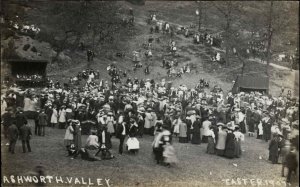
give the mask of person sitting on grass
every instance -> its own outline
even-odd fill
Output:
[[[96,132],[91,132],[91,135],[88,136],[86,144],[86,148],[88,149],[95,150],[93,149],[98,149],[99,147],[98,140],[98,136],[96,136]]]

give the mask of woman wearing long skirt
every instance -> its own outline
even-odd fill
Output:
[[[177,157],[176,156],[174,147],[169,143],[167,143],[164,147],[163,155],[164,159],[164,163],[169,166],[171,165],[169,164],[177,163],[178,161]]]
[[[81,139],[81,129],[80,122],[77,120],[72,121],[75,123],[74,128],[74,142],[76,150],[78,151],[80,150],[82,146]]]
[[[177,137],[179,133],[179,124],[183,122],[181,121],[180,117],[179,117],[173,121],[173,132],[175,135]]]
[[[208,142],[207,138],[208,140],[208,133],[209,129],[212,124],[211,123],[208,119],[207,117],[204,122],[203,120],[202,126],[203,130],[202,143],[206,143]]]
[[[200,116],[196,116],[196,120],[192,125],[192,136],[191,143],[194,144],[199,144],[201,143],[200,132],[201,125]]]
[[[211,127],[208,133],[208,142],[207,149],[206,153],[211,154],[215,154],[215,135],[213,130],[212,127]]]
[[[235,136],[235,157],[240,158],[240,157],[242,153],[241,146],[241,142],[244,141],[244,134],[239,131],[239,127],[237,126],[236,125],[234,134]]]
[[[269,156],[268,160],[272,162],[272,164],[276,164],[278,163],[279,153],[278,148],[279,150],[279,145],[280,139],[279,135],[274,135],[274,136],[269,145]]]
[[[219,156],[223,156],[224,154],[226,142],[227,135],[226,128],[227,127],[223,126],[219,129],[218,136],[218,140],[216,146],[216,154]]]
[[[115,121],[113,115],[113,113],[112,112],[108,112],[108,115],[106,123],[107,121],[107,132],[111,134],[109,135],[113,135],[115,134],[115,130],[114,126],[116,122]]]
[[[54,128],[58,122],[58,113],[57,108],[58,107],[54,106],[52,111],[51,120],[50,122],[52,127]]]
[[[58,114],[59,118],[58,117],[59,121],[58,119],[59,124],[59,129],[64,129],[66,126],[66,108],[65,110],[66,106],[64,105],[62,105],[61,109],[59,111],[59,116]]]
[[[235,135],[233,133],[232,129],[229,129],[227,135],[226,140],[226,144],[225,149],[224,156],[228,158],[234,158],[235,154]]]
[[[179,143],[185,143],[189,142],[187,140],[187,124],[185,123],[185,119],[182,119],[182,121],[179,125]]]
[[[138,130],[138,126],[134,119],[132,117],[130,120],[130,126],[128,132],[128,138],[126,143],[127,147],[127,148],[129,152],[134,154],[137,153],[140,147],[139,142],[136,137]]]
[[[151,135],[150,134],[151,125],[153,118],[151,114],[151,110],[152,111],[150,107],[149,109],[148,107],[147,112],[145,112],[145,119],[144,130],[145,134]]]
[[[250,116],[252,117],[248,117],[250,118],[248,124],[247,122],[248,126],[248,132],[249,136],[250,136],[254,137],[255,127],[255,121],[253,116]],[[249,112],[249,116],[251,114],[252,115],[254,114],[250,113]],[[250,110],[249,108],[248,110]]]

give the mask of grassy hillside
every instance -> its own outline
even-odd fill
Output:
[[[209,81],[212,85],[218,84],[226,91],[230,90],[232,86],[232,82],[241,71],[242,64],[239,59],[231,54],[230,62],[228,67],[210,61],[209,53],[213,51],[219,51],[223,54],[223,50],[201,45],[195,45],[192,38],[186,38],[182,35],[175,35],[173,39],[175,40],[178,48],[178,57],[169,56],[167,47],[171,37],[160,33],[150,34],[150,26],[146,22],[151,12],[155,11],[157,15],[157,20],[167,21],[174,27],[183,26],[196,25],[198,21],[195,11],[198,6],[196,2],[188,1],[181,2],[147,1],[144,6],[134,5],[127,2],[119,1],[117,3],[119,15],[126,18],[130,7],[134,10],[135,19],[134,26],[128,27],[122,27],[119,33],[114,35],[115,40],[110,43],[104,43],[95,48],[96,57],[91,67],[100,71],[102,79],[110,79],[105,69],[111,63],[115,63],[120,69],[126,69],[130,77],[147,78],[152,78],[158,80],[165,78],[170,81],[175,85],[185,84],[190,87],[194,87],[200,78],[204,78]],[[18,55],[30,58],[45,58],[50,60],[55,54],[55,45],[46,37],[52,33],[57,33],[56,29],[64,29],[61,27],[56,27],[51,18],[49,11],[53,11],[47,3],[43,2],[36,2],[28,7],[23,8],[24,12],[22,18],[25,22],[37,24],[41,29],[41,33],[36,38],[28,39],[22,36],[16,39],[17,47],[21,49],[25,43],[30,41],[32,45],[37,46],[39,55],[26,54],[20,49]],[[86,67],[86,50],[73,49],[68,43],[62,53],[62,63],[49,64],[48,73],[51,78],[59,80],[66,81],[71,76],[75,75]],[[297,45],[294,41],[299,31],[297,26],[298,22],[297,12],[298,2],[289,2],[282,6],[290,11],[289,27],[274,33],[273,44],[274,51],[278,54],[294,50]],[[295,78],[298,76],[298,71],[292,71],[271,67],[271,91],[275,96],[283,85],[293,90],[294,94],[298,95],[298,89],[299,85]],[[267,2],[262,2],[258,7],[258,3],[248,2],[242,4],[240,16],[235,21],[233,27],[238,30],[249,31],[252,29],[252,24],[254,17],[249,17],[250,13],[253,15],[261,13],[266,14]],[[222,15],[215,5],[220,5],[206,2],[204,11],[203,26],[209,33],[217,33],[222,32],[225,21]],[[133,50],[140,51],[142,55],[146,52],[142,45],[147,42],[151,35],[154,39],[159,38],[160,42],[153,42],[153,58],[148,60],[143,56],[141,62],[145,65],[150,64],[150,75],[144,75],[143,69],[133,72],[132,54]],[[184,65],[189,64],[194,67],[190,74],[185,74],[180,78],[168,78],[166,70],[161,68],[163,56],[169,60],[177,59],[179,63],[178,69]],[[245,73],[255,75],[264,73],[266,65],[257,60],[246,60]],[[87,32],[81,39],[87,47],[92,46],[91,33]],[[116,52],[120,52],[125,53],[125,58],[120,58],[115,56]],[[265,28],[264,22],[262,17],[258,26]],[[288,40],[292,41],[290,45],[282,44]],[[281,65],[288,65],[284,61]],[[70,5],[75,3],[70,1]],[[276,5],[277,10],[280,5]]]

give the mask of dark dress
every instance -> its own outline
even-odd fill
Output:
[[[254,114],[251,113],[251,114],[248,124],[248,131],[254,133],[255,131],[255,119],[253,118],[255,118]]]
[[[245,122],[243,121],[239,123],[239,127],[240,127],[242,133],[245,134],[246,132]]]
[[[241,154],[242,154],[241,145],[241,141],[240,140],[236,140],[234,141],[235,145],[235,156],[236,158],[240,158]]]
[[[138,125],[138,134],[141,138],[143,136],[144,132],[144,125],[145,121],[143,117],[142,117],[140,118],[139,118],[137,123]]]
[[[278,163],[279,151],[278,152],[279,145],[279,141],[278,137],[274,137],[271,141],[269,147],[269,157],[268,159],[274,164]]]
[[[81,129],[80,125],[74,125],[74,143],[77,151],[78,151],[80,150],[82,146],[81,139]]]
[[[212,136],[208,136],[208,142],[207,149],[206,153],[211,154],[215,154],[215,144],[214,140]]]
[[[199,121],[195,121],[193,124],[192,134],[191,143],[194,144],[200,144],[201,142],[200,130],[201,122]]]
[[[228,133],[226,139],[226,144],[225,149],[224,156],[228,158],[234,158],[235,154],[235,135],[232,133]]]

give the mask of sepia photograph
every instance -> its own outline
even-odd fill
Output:
[[[125,0],[119,1],[97,0],[0,0],[1,68],[1,186],[6,187],[200,187],[299,187],[299,1],[211,1]]]

